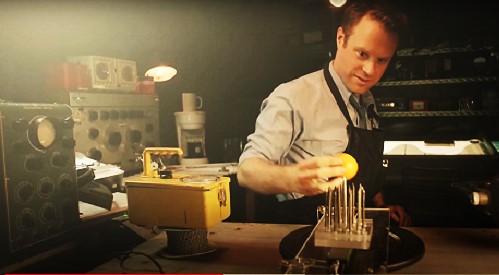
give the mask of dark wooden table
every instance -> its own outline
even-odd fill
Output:
[[[281,273],[280,266],[281,257],[278,251],[280,240],[293,230],[303,227],[301,225],[263,224],[247,223],[223,223],[209,229],[208,240],[216,245],[217,251],[206,255],[183,259],[168,259],[162,256],[160,252],[166,247],[166,234],[163,232],[136,247],[134,251],[141,252],[153,257],[162,267],[165,273],[257,273],[262,274]],[[398,270],[392,273],[421,274],[450,273],[454,274],[463,273],[499,273],[499,228],[472,228],[468,229],[460,228],[408,228],[424,241],[426,250],[425,254],[421,260],[410,266]],[[144,256],[136,255],[121,263],[118,259],[114,259],[93,269],[88,273],[158,273],[158,268]]]

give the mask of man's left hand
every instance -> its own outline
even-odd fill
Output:
[[[390,218],[396,222],[399,226],[404,227],[411,226],[412,223],[410,215],[408,214],[402,206],[398,205],[386,205],[383,196],[382,192],[378,192],[375,196],[373,200],[374,204],[379,207],[385,207],[389,208],[390,214]]]

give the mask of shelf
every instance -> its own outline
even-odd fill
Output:
[[[490,116],[499,116],[499,111],[404,111],[402,112],[379,112],[379,117],[391,118],[402,117],[467,117]]]
[[[446,84],[458,84],[469,83],[488,82],[497,81],[497,77],[493,76],[480,76],[478,77],[468,77],[456,78],[434,79],[417,80],[397,81],[384,81],[380,82],[375,86],[378,87],[399,86],[422,85]]]
[[[447,47],[443,48],[435,48],[433,49],[429,48],[425,48],[417,50],[413,48],[402,49],[396,52],[398,57],[417,56],[429,56],[437,54],[444,54],[457,53],[472,52],[487,51],[491,51],[495,48],[491,47],[472,48],[470,47]]]

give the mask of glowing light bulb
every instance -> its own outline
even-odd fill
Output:
[[[332,5],[336,7],[340,7],[344,5],[347,1],[348,0],[329,0],[329,1]]]
[[[160,82],[167,81],[174,77],[177,73],[176,69],[172,67],[164,65],[162,65],[149,69],[145,74],[145,76],[149,76],[154,78],[154,82]]]

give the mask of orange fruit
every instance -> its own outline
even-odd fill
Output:
[[[342,159],[343,164],[341,165],[346,169],[345,176],[347,180],[349,180],[353,178],[356,174],[358,171],[359,166],[354,157],[353,157],[349,154],[345,153],[341,153],[337,155]]]

